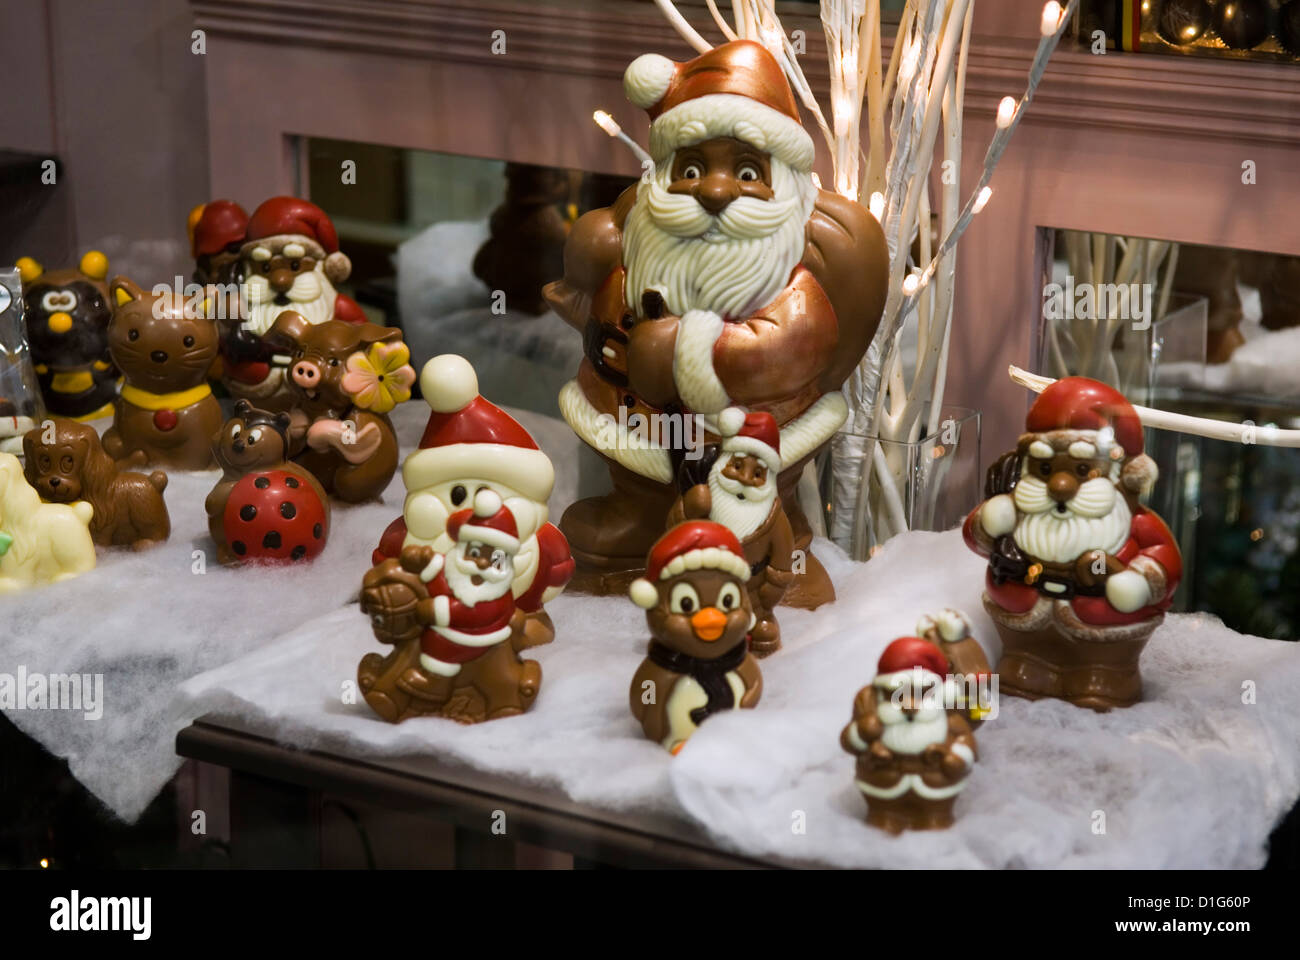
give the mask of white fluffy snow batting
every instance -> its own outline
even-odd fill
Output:
[[[543,664],[544,680],[536,707],[524,716],[464,727],[438,718],[417,718],[392,727],[363,704],[344,705],[341,694],[363,654],[380,649],[356,606],[334,611],[263,649],[184,684],[180,714],[224,713],[288,745],[363,757],[423,755],[561,788],[575,800],[613,809],[689,816],[725,848],[745,854],[848,867],[1259,867],[1270,830],[1300,794],[1300,657],[1290,644],[1243,636],[1205,616],[1173,615],[1154,636],[1142,661],[1148,699],[1132,709],[1100,715],[1061,703],[1002,700],[1000,714],[977,731],[981,757],[957,806],[952,830],[891,837],[863,823],[864,803],[853,786],[854,759],[837,746],[855,692],[870,681],[881,649],[894,637],[911,632],[919,615],[952,605],[967,610],[993,662],[997,638],[979,603],[984,567],[954,532],[897,537],[870,564],[852,565],[825,542],[817,544],[842,599],[813,613],[781,610],[786,648],[762,663],[765,696],[757,709],[712,716],[675,759],[643,738],[627,706],[628,687],[647,640],[643,613],[626,599],[563,596],[548,606],[558,629],[555,643],[529,652]],[[1242,702],[1245,682],[1254,683],[1255,703]]]
[[[122,819],[134,821],[181,764],[174,752],[175,733],[195,718],[176,701],[176,688],[184,680],[238,658],[355,599],[380,533],[400,513],[405,492],[399,471],[379,503],[351,506],[332,504],[330,537],[324,551],[312,564],[282,568],[260,567],[222,568],[216,561],[203,504],[220,473],[171,473],[165,496],[173,525],[169,543],[141,554],[126,550],[100,551],[97,569],[74,580],[31,590],[0,600],[0,673],[103,675],[103,710],[100,719],[87,719],[84,710],[5,710],[7,718],[53,754],[67,760],[72,774]],[[555,460],[556,484],[551,506],[556,511],[575,498],[578,441],[559,420],[511,410]],[[399,406],[392,416],[405,453],[416,444],[428,417],[428,405],[418,400]],[[331,643],[329,634],[318,634],[317,647]],[[286,670],[283,682],[293,684],[295,670]]]

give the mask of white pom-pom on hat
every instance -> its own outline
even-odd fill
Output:
[[[489,488],[481,488],[475,495],[473,502],[473,508],[474,514],[480,517],[491,517],[496,515],[502,506],[502,499],[497,493]]]
[[[720,412],[717,417],[718,431],[720,436],[727,437],[735,436],[745,424],[746,415],[744,410],[738,407],[727,407]]]
[[[643,109],[648,109],[661,100],[667,92],[676,73],[677,65],[671,60],[659,54],[648,53],[637,57],[627,68],[624,75],[624,88],[626,97],[633,105]]]
[[[1144,453],[1130,458],[1123,466],[1121,472],[1121,482],[1125,488],[1134,493],[1140,495],[1147,493],[1153,488],[1158,478],[1158,468],[1154,460]]]
[[[344,281],[351,275],[352,265],[349,257],[340,251],[336,251],[327,255],[323,265],[324,273],[332,283],[340,283]]]
[[[477,376],[471,364],[464,357],[454,354],[444,354],[433,358],[424,365],[420,375],[420,387],[426,401],[433,410],[440,413],[451,413],[461,410],[479,395]]]
[[[644,578],[638,578],[631,583],[629,590],[629,596],[635,604],[643,609],[650,609],[657,605],[659,601],[658,589],[648,580]]]

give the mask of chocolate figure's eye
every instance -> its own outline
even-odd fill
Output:
[[[249,432],[246,442],[250,445],[254,444],[260,440],[262,436],[262,431],[259,429],[254,429]]]
[[[703,174],[703,168],[697,163],[689,163],[682,170],[680,179],[699,179]]]
[[[230,427],[229,435],[232,440],[236,439],[242,434],[242,428],[239,423],[235,423]]]
[[[193,347],[195,343],[195,340],[193,336],[188,336],[188,335],[183,338],[183,345],[187,348]]]
[[[467,493],[466,488],[462,485],[457,484],[451,491],[451,498],[453,505],[458,506],[466,499]]]
[[[300,261],[296,259],[290,261],[290,269],[296,273],[300,268]]]
[[[1076,473],[1081,477],[1085,477],[1089,474],[1091,469],[1089,464],[1085,463],[1081,463],[1076,466]]]
[[[330,358],[329,363],[330,367],[337,367],[339,364],[339,358]]]
[[[139,339],[140,335],[138,329],[131,329],[128,333],[128,339],[133,342]]]
[[[670,595],[670,608],[673,613],[690,614],[699,608],[700,602],[696,590],[687,582],[675,584]]]
[[[758,167],[752,163],[743,163],[737,168],[736,175],[737,179],[743,182],[756,182],[762,180],[762,174]]]
[[[40,469],[43,473],[49,472],[51,468],[52,462],[49,456],[42,454],[38,460]]]
[[[60,466],[63,473],[71,473],[75,465],[73,457],[69,455],[65,455],[60,462]]]
[[[718,596],[717,605],[725,611],[730,611],[739,607],[741,603],[741,599],[738,586],[733,583],[727,583],[721,589]]]
[[[1042,476],[1047,477],[1051,475],[1052,471],[1052,467],[1050,461],[1042,461],[1039,465],[1039,471]]]
[[[271,266],[269,261],[264,261],[261,266],[262,274],[269,274]]]
[[[481,546],[477,544],[474,544],[467,549],[467,556],[471,559],[479,559],[481,555]]]

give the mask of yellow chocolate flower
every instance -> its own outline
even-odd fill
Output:
[[[408,347],[398,340],[391,343],[375,343],[365,352],[357,352],[348,357],[342,384],[343,389],[352,396],[357,407],[380,414],[388,413],[399,403],[409,399],[417,375],[409,363],[410,355]]]

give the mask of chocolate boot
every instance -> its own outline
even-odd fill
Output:
[[[624,592],[644,568],[646,553],[662,533],[675,496],[674,486],[645,478],[612,461],[607,461],[613,486],[611,493],[578,501],[566,509],[559,526],[567,539],[577,564],[577,572],[568,587],[570,592],[610,595]]]
[[[750,632],[750,651],[755,657],[762,658],[770,655],[781,647],[781,636],[779,624],[769,615],[761,616]]]

